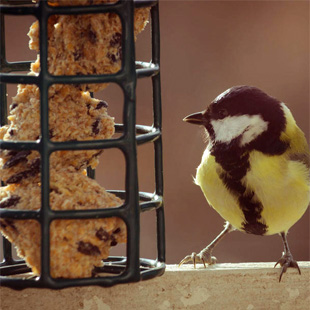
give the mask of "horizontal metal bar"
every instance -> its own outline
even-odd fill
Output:
[[[122,8],[123,4],[120,2],[116,3],[107,3],[94,5],[80,6],[50,6],[48,5],[46,10],[48,15],[57,14],[67,15],[74,14],[95,14],[111,12],[116,12]],[[39,6],[27,1],[23,1],[23,5],[16,3],[11,3],[6,0],[4,5],[0,5],[0,9],[3,14],[18,15],[36,15],[38,12]]]
[[[155,196],[154,193],[143,192],[139,192],[139,199],[144,202],[147,201],[151,201],[153,200]]]
[[[61,150],[93,150],[97,149],[116,148],[124,149],[126,148],[126,144],[122,136],[121,138],[115,139],[96,140],[78,141],[77,141],[55,142],[51,141],[51,146],[50,151],[53,152]]]
[[[28,279],[22,278],[18,278],[0,277],[0,281],[1,285],[13,288],[14,289],[31,288],[29,287],[43,288],[62,289],[67,287],[76,286],[85,286],[92,285],[107,286],[111,286],[117,283],[126,283],[129,279],[123,274],[115,276],[98,277],[88,278],[64,279],[61,278],[57,279],[52,278],[47,281],[42,281],[39,277]]]
[[[107,286],[111,286],[117,283],[123,283],[128,282],[128,277],[130,276],[127,269],[127,260],[117,260],[118,257],[112,256],[104,260],[106,267],[99,268],[106,274],[104,276],[100,276],[89,278],[67,279],[59,278],[50,280],[49,283],[45,283],[38,277],[33,277],[27,278],[23,275],[31,270],[25,265],[27,264],[21,263],[8,267],[4,266],[0,268],[0,277],[1,285],[10,287],[17,289],[28,287],[34,287],[43,288],[48,287],[56,289],[61,289],[66,287],[75,286],[94,285]],[[166,266],[165,263],[150,259],[140,258],[140,275],[142,280],[149,279],[163,274]],[[14,278],[5,277],[9,275],[15,275]],[[114,269],[120,273],[119,275],[115,275],[116,273]],[[110,269],[112,272],[108,273]],[[20,278],[17,278],[19,274]]]
[[[149,211],[154,210],[160,208],[163,204],[163,197],[158,195],[154,193],[139,192],[140,204],[141,212]]]
[[[18,8],[19,7],[25,7],[25,5],[29,5],[34,6],[35,4],[30,0],[2,0],[2,4],[0,7],[5,7],[3,6],[7,5],[11,7],[13,6]],[[148,7],[156,5],[158,0],[134,0],[134,6],[138,8],[143,7]],[[104,4],[107,5],[116,5],[114,4]],[[96,5],[97,7],[103,5]],[[68,7],[67,5],[66,9]],[[72,8],[72,6],[69,7]]]
[[[40,148],[40,143],[38,142],[26,141],[22,141],[16,142],[18,141],[8,141],[0,140],[0,149],[20,150],[39,150]]]
[[[106,83],[115,82],[115,78],[122,79],[123,75],[118,72],[114,74],[91,75],[57,76],[50,75],[49,79],[50,83],[57,84],[72,84],[76,83],[80,84],[93,83]],[[27,74],[10,74],[11,72],[18,71],[29,71],[32,61],[24,61],[20,62],[5,62],[5,64],[1,66],[0,81],[6,83],[27,83],[32,84],[33,82],[28,80],[29,77],[38,79],[38,76],[30,76]],[[137,78],[151,77],[159,73],[159,66],[152,63],[149,63],[137,61],[136,64],[136,68]]]
[[[0,73],[0,82],[4,83],[21,84],[39,84],[39,76],[32,76],[24,74],[18,74],[4,73]]]
[[[136,125],[136,133],[139,134],[143,134],[155,132],[156,130],[153,126],[141,125]]]
[[[125,205],[114,208],[97,209],[85,210],[87,209],[76,210],[67,210],[63,211],[59,210],[51,210],[50,213],[51,218],[56,219],[76,219],[95,218],[99,218],[124,215],[123,214],[125,211],[126,207]],[[40,220],[40,210],[20,210],[0,209],[0,217],[4,218],[8,218],[22,220],[27,220],[31,219]],[[139,192],[140,206],[142,212],[153,210],[158,208],[162,206],[163,200],[162,196],[157,195],[152,193],[143,192]],[[112,193],[121,198],[124,199],[126,194],[125,191],[118,190],[108,191],[108,192]]]
[[[155,141],[160,137],[161,133],[161,131],[157,129],[156,129],[151,132],[149,132],[144,134],[138,135],[136,138],[138,146],[139,145],[150,142],[154,142]]]
[[[138,124],[134,127],[136,127],[136,134],[141,134],[139,135],[147,134],[151,134],[156,133],[160,135],[160,132],[159,134],[158,129],[152,126],[144,125],[140,125]],[[123,132],[123,129],[124,125],[122,124],[115,124],[115,129],[117,133]]]
[[[5,265],[0,264],[1,268],[0,269],[0,276],[8,276],[16,274],[21,274],[31,272],[31,268],[30,268],[26,265],[24,261],[18,261],[20,262],[15,262],[15,264]]]
[[[158,0],[134,0],[134,4],[136,8],[147,7],[153,6],[157,4],[158,2]]]
[[[40,218],[40,210],[19,210],[13,209],[15,210],[5,209],[0,209],[0,217],[3,218],[8,218],[12,219],[25,220],[34,219],[39,220]]]
[[[49,84],[82,84],[105,83],[110,83],[114,82],[119,83],[124,77],[123,71],[118,71],[120,72],[114,74],[88,75],[70,75],[56,76],[48,74],[46,78]],[[31,84],[39,84],[39,80],[40,76],[36,76],[23,74],[0,73],[0,82],[8,83]]]
[[[118,11],[122,9],[123,5],[124,6],[122,2],[118,2],[116,3],[110,3],[98,4],[83,6],[48,6],[47,10],[48,14],[61,14],[65,15],[76,14],[98,14],[103,13],[114,12],[118,13]]]
[[[108,217],[121,217],[123,218],[126,211],[126,207],[125,205],[113,208],[96,209],[86,210],[87,209],[79,210],[68,210],[64,211],[58,210],[51,210],[51,216],[53,220],[60,219],[64,220],[65,219],[96,219]]]
[[[15,5],[19,6],[24,5],[34,5],[34,2],[31,0],[1,0],[1,4],[6,5],[6,4],[12,6],[10,5]]]
[[[154,210],[159,208],[162,207],[163,203],[163,199],[162,196],[157,196],[157,197],[150,201],[145,202],[141,202],[140,204],[141,212],[144,212]]]
[[[30,70],[30,66],[32,62],[30,61],[11,62],[9,62],[5,61],[5,62],[1,64],[1,66],[0,71],[4,73],[8,73],[16,71],[28,71]]]
[[[118,197],[122,199],[125,199],[126,197],[126,191],[122,190],[107,190],[107,192],[114,194]]]
[[[1,3],[0,8],[0,10],[1,14],[14,15],[36,15],[37,13],[38,7],[35,5],[28,5],[24,4],[20,5],[12,4],[8,4],[2,5]]]
[[[63,150],[84,150],[96,149],[117,148],[124,149],[126,144],[125,145],[124,136],[116,139],[95,140],[77,141],[70,141],[60,142],[50,141],[50,151],[53,152]],[[142,143],[152,142],[159,138],[161,134],[160,130],[153,128],[155,127],[140,125],[136,125],[137,134],[139,134],[136,138],[139,145],[144,144]],[[40,142],[24,141],[8,141],[0,140],[0,149],[21,150],[40,150]],[[122,124],[116,124],[117,132],[122,132],[123,126]]]
[[[143,192],[139,192],[139,196],[141,212],[149,211],[160,208],[163,204],[163,197],[152,193]],[[125,199],[125,195],[126,195],[125,191],[118,190],[109,190],[107,191],[114,194],[117,196],[122,199]]]
[[[0,263],[0,271],[4,268],[8,268],[13,266],[16,265],[25,264],[25,261],[22,259],[18,259],[16,260],[12,259],[9,261],[7,261],[4,259],[5,260]],[[0,274],[1,275],[2,275],[1,271]]]
[[[159,73],[159,66],[155,64],[151,63],[143,62],[136,61],[136,68],[137,78],[151,77]]]
[[[61,219],[65,220],[72,219],[96,219],[105,217],[118,216],[123,217],[125,210],[125,206],[121,206],[116,208],[96,209],[86,210],[88,209],[78,210],[67,210],[63,211],[59,210],[50,210],[50,219],[52,220]],[[39,220],[41,216],[41,210],[20,210],[0,209],[0,218],[6,218],[22,220],[27,220],[32,219]]]
[[[124,74],[121,70],[114,74],[108,74],[86,75],[67,75],[57,76],[48,74],[47,79],[50,85],[51,84],[85,84],[106,83],[118,83],[122,80],[124,79]]]
[[[51,151],[64,150],[74,150],[87,149],[85,150],[94,149],[98,149],[115,148],[126,149],[126,140],[124,136],[116,139],[95,140],[77,141],[55,142],[51,141]],[[136,125],[136,133],[139,134],[136,138],[138,144],[142,144],[148,142],[156,140],[161,134],[159,130],[149,126],[140,125]],[[124,126],[123,124],[115,124],[116,132],[121,133],[123,132]]]
[[[112,148],[126,149],[126,143],[124,143],[124,137],[116,139],[98,140],[76,141],[56,142],[50,141],[50,152],[54,152],[64,150],[92,150]],[[40,143],[34,142],[22,141],[18,142],[14,141],[6,141],[0,140],[0,149],[19,150],[35,150],[40,151]],[[136,137],[137,143],[139,145],[150,142],[154,142],[156,140],[160,137],[161,133],[160,131],[155,129],[153,131],[141,134]]]
[[[142,271],[141,274],[141,280],[145,280],[153,278],[159,276],[163,275],[165,271],[166,265],[164,262],[160,262],[156,260],[153,260],[153,263],[151,267],[147,270]],[[141,259],[141,263],[143,263],[142,260],[144,259]]]
[[[136,135],[137,144],[139,145],[150,142],[154,142],[156,140],[161,136],[161,132],[159,129],[155,128],[152,126],[140,125],[136,125],[136,131],[137,137]],[[122,133],[123,131],[123,124],[115,124],[115,129],[117,133]]]

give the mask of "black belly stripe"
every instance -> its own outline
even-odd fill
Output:
[[[247,233],[258,235],[264,235],[267,231],[268,227],[263,221],[261,214],[263,210],[263,205],[257,199],[253,191],[248,189],[242,184],[241,180],[246,174],[249,169],[250,171],[249,154],[241,156],[238,160],[233,163],[231,160],[231,156],[227,157],[225,161],[223,156],[219,161],[216,157],[216,161],[222,166],[223,170],[219,174],[220,178],[232,194],[238,199],[239,205],[244,215],[245,220],[242,224],[242,229]]]
[[[263,206],[262,206],[261,202],[253,200],[254,196],[254,192],[252,191],[251,190],[250,194],[243,195],[238,198],[239,204],[245,217],[245,221],[242,223],[242,227],[245,232],[257,235],[264,235],[267,231],[267,225],[263,222],[261,214],[263,210]]]

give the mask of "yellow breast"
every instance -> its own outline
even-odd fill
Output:
[[[257,198],[263,206],[262,217],[264,221],[268,226],[266,235],[269,235],[281,232],[285,232],[300,219],[305,212],[309,204],[309,180],[307,167],[300,162],[287,160],[287,155],[277,156],[267,156],[254,150],[250,155],[250,169],[243,180],[249,187],[253,189]]]
[[[225,220],[230,222],[235,228],[240,229],[244,220],[244,216],[238,204],[237,198],[231,194],[220,178],[218,172],[222,169],[220,165],[215,162],[215,158],[210,153],[208,149],[206,149],[203,155],[201,163],[198,167],[195,180],[195,183],[200,186],[210,206],[212,206]]]
[[[309,170],[306,164],[297,160],[299,155],[308,156],[307,151],[307,144],[300,129],[296,126],[294,134],[297,137],[291,145],[287,152],[280,156],[270,156],[258,151],[251,151],[249,157],[250,167],[245,175],[241,180],[242,185],[249,191],[255,192],[254,199],[260,202],[263,207],[261,221],[267,225],[267,235],[285,232],[300,219],[307,209],[310,199]],[[236,228],[241,230],[245,220],[244,215],[238,201],[238,197],[228,189],[219,176],[223,169],[215,160],[207,148],[203,155],[202,161],[198,168],[195,180],[196,184],[200,186],[208,202],[224,219],[228,221]],[[292,133],[288,130],[283,133],[283,139],[288,139]]]

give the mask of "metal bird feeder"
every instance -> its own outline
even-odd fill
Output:
[[[161,112],[159,24],[159,16],[158,1],[120,1],[114,4],[90,6],[69,7],[49,6],[47,1],[39,1],[36,5],[30,1],[1,1],[0,7],[1,19],[0,92],[1,114],[1,127],[7,122],[7,84],[36,84],[40,87],[41,111],[41,139],[34,142],[26,141],[14,142],[0,140],[1,149],[18,150],[35,150],[41,154],[41,207],[40,211],[0,209],[1,218],[12,219],[36,219],[40,224],[42,234],[41,247],[41,274],[37,277],[26,277],[25,274],[31,271],[23,260],[13,258],[12,245],[3,238],[3,260],[0,264],[0,275],[1,285],[17,289],[32,287],[42,287],[56,289],[74,286],[97,285],[106,286],[148,279],[164,274],[165,265],[165,244],[163,192]],[[51,76],[47,70],[48,42],[47,35],[47,25],[48,17],[55,14],[94,14],[112,12],[118,14],[122,24],[122,51],[123,57],[121,70],[117,74],[107,75]],[[49,156],[52,152],[63,150],[107,149],[116,148],[122,151],[126,159],[125,191],[110,191],[125,199],[124,205],[119,208],[88,210],[50,211],[49,206]],[[48,123],[48,89],[51,84],[107,83],[118,83],[124,94],[123,124],[116,124],[116,131],[123,134],[119,138],[104,140],[53,142],[49,140]],[[109,257],[102,268],[103,276],[76,279],[52,278],[50,274],[49,224],[55,219],[92,219],[99,217],[115,216],[123,219],[127,226],[127,252],[125,257]],[[24,74],[15,74],[16,71],[29,71],[31,61],[19,62],[7,62],[5,54],[5,15],[34,15],[39,22],[40,32],[40,46],[41,72],[39,76],[31,76]],[[133,30],[134,8],[151,6],[152,62],[148,63],[135,61],[135,48]],[[155,172],[155,186],[154,193],[139,192],[137,166],[137,147],[146,143],[154,144]],[[153,126],[144,126],[136,124],[136,98],[135,93],[137,78],[151,78],[153,91]],[[153,259],[140,259],[140,212],[152,211],[156,212],[157,226],[157,257]],[[88,176],[94,176],[93,171],[88,168]]]

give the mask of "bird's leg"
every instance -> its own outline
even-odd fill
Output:
[[[185,263],[192,261],[194,265],[194,268],[196,268],[196,264],[197,262],[201,262],[205,265],[203,266],[206,267],[206,262],[209,266],[216,263],[216,257],[212,256],[212,252],[216,245],[223,239],[225,235],[234,230],[235,230],[232,225],[228,222],[227,221],[224,229],[207,247],[200,251],[200,253],[198,254],[194,252],[190,255],[188,255],[179,263],[179,267],[180,266]]]
[[[286,271],[288,267],[297,268],[299,272],[300,275],[301,273],[300,269],[296,261],[294,260],[289,248],[286,236],[286,233],[283,232],[279,235],[281,235],[284,246],[284,252],[282,253],[282,257],[278,260],[274,267],[276,267],[279,263],[282,267],[282,268],[279,279],[279,283],[281,280],[282,276]]]

